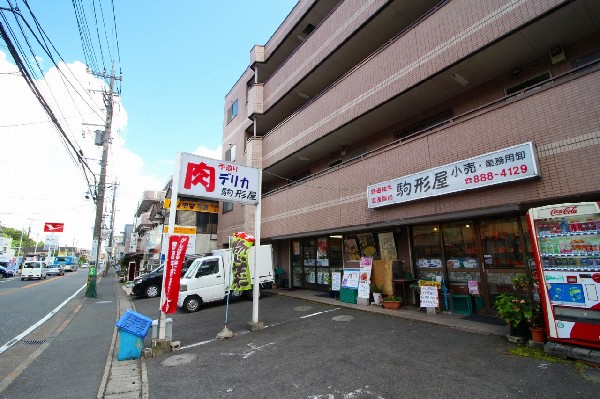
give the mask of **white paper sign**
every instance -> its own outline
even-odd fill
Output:
[[[434,308],[439,307],[439,302],[438,291],[437,287],[433,286],[420,286],[420,307],[430,307]]]
[[[332,275],[332,290],[335,291],[339,291],[341,288],[341,272],[333,272]]]

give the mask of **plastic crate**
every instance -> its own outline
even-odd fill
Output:
[[[116,326],[120,329],[129,333],[137,336],[143,338],[147,335],[147,333],[150,328],[152,323],[151,319],[145,316],[134,311],[128,309],[122,317],[116,322]]]
[[[357,300],[358,290],[356,289],[341,288],[340,293],[340,301],[347,303],[356,304]]]
[[[118,361],[137,359],[141,357],[142,348],[143,344],[143,339],[137,335],[131,334],[124,330],[119,330],[119,344]]]
[[[454,313],[468,315],[472,315],[472,300],[470,295],[466,295],[452,294],[453,305],[453,309]]]

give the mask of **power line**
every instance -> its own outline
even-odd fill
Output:
[[[50,118],[62,137],[64,145],[69,145],[77,155],[79,153],[69,138],[48,104],[37,87],[29,72],[25,67],[15,47],[9,37],[2,23],[0,23],[0,35],[7,44],[10,53],[22,74],[26,82],[30,89]],[[80,161],[89,171],[93,176],[93,172],[85,160],[84,160],[78,155]],[[76,165],[75,158],[72,152],[68,151],[69,154]],[[86,179],[89,184],[89,179],[83,167],[82,170]]]

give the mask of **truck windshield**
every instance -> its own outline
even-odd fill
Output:
[[[197,259],[192,262],[192,263],[188,269],[185,273],[183,277],[186,278],[194,278],[197,271],[199,267],[202,263],[202,259]]]

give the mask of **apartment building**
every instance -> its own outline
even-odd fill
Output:
[[[391,262],[394,275],[428,278],[442,277],[454,294],[467,292],[469,281],[478,283],[477,312],[492,313],[494,296],[510,288],[512,277],[528,269],[532,251],[525,214],[532,207],[556,203],[600,200],[600,2],[593,0],[420,0],[300,0],[268,41],[251,49],[250,62],[224,100],[223,160],[262,169],[261,242],[273,244],[275,264],[283,269],[286,286],[328,291],[332,270],[356,267],[361,256],[372,256],[375,260]],[[256,207],[223,202],[219,217],[218,244],[224,247],[235,230],[253,233]]]

